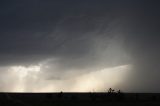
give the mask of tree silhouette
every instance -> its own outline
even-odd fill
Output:
[[[109,88],[108,93],[113,93],[115,90],[111,88]]]

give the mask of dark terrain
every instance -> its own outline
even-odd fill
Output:
[[[160,105],[160,94],[156,93],[65,93],[59,92],[61,93],[0,93],[0,105],[3,106],[15,105],[18,106],[63,106],[61,105],[78,106],[89,105],[96,106],[113,106],[138,105],[142,106],[151,105]]]

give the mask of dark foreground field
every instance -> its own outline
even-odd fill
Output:
[[[87,105],[96,106],[137,106],[160,106],[160,94],[152,93],[65,93],[59,92],[61,93],[0,93],[0,106],[14,106],[12,105],[19,106],[67,106],[65,105],[74,106],[89,106]]]

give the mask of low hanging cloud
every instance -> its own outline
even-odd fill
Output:
[[[159,82],[159,65],[158,67],[159,59],[159,44],[160,40],[159,33],[160,16],[158,3],[144,0],[139,1],[131,0],[129,3],[127,0],[121,1],[116,0],[114,1],[106,0],[108,1],[99,1],[95,0],[91,1],[80,1],[76,2],[72,0],[68,1],[39,1],[35,0],[31,1],[25,1],[13,1],[9,3],[6,1],[1,3],[0,13],[1,17],[0,20],[1,24],[0,35],[0,75],[1,73],[0,81],[2,84],[0,88],[1,91],[46,91],[58,91],[62,90],[67,91],[87,91],[91,89],[103,90],[110,86],[123,89],[126,91],[145,92],[159,92]],[[119,76],[118,80],[111,82],[113,84],[104,85],[110,82],[111,78],[109,77],[114,75]],[[82,80],[83,78],[90,83],[90,87],[84,86],[86,87],[81,86]],[[126,66],[131,68],[122,68],[122,70],[115,67],[120,67],[122,66]],[[91,83],[89,79],[93,79],[93,75],[96,83]],[[100,71],[104,69],[110,70],[108,73]],[[114,72],[114,67],[121,72]],[[108,79],[101,74],[105,74]],[[124,70],[125,74],[121,71]]]

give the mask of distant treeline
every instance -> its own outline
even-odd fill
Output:
[[[57,94],[53,93],[53,94],[51,93],[46,94],[46,99],[55,101],[59,100],[66,101],[64,100],[75,101],[84,100],[91,101],[95,101],[112,102],[128,102],[126,101],[131,102],[129,101],[135,102],[152,101],[160,101],[160,94],[156,93],[124,93],[120,91],[122,90],[115,91],[114,89],[110,88],[109,88],[108,92],[99,93],[95,92],[85,93],[62,93],[64,92],[56,93]]]
[[[108,103],[112,102],[133,103],[139,103],[148,101],[152,102],[156,102],[160,101],[160,94],[152,93],[124,93],[120,91],[122,90],[115,91],[114,89],[110,88],[109,88],[107,92],[100,93],[96,92],[80,93],[72,93],[62,92],[62,91],[58,93],[0,93],[0,104],[4,104],[3,103],[7,104],[12,103],[19,104],[23,104],[30,103],[28,104],[37,103],[41,104],[44,103],[48,103],[52,104],[64,102],[69,103],[69,102],[72,103]]]

